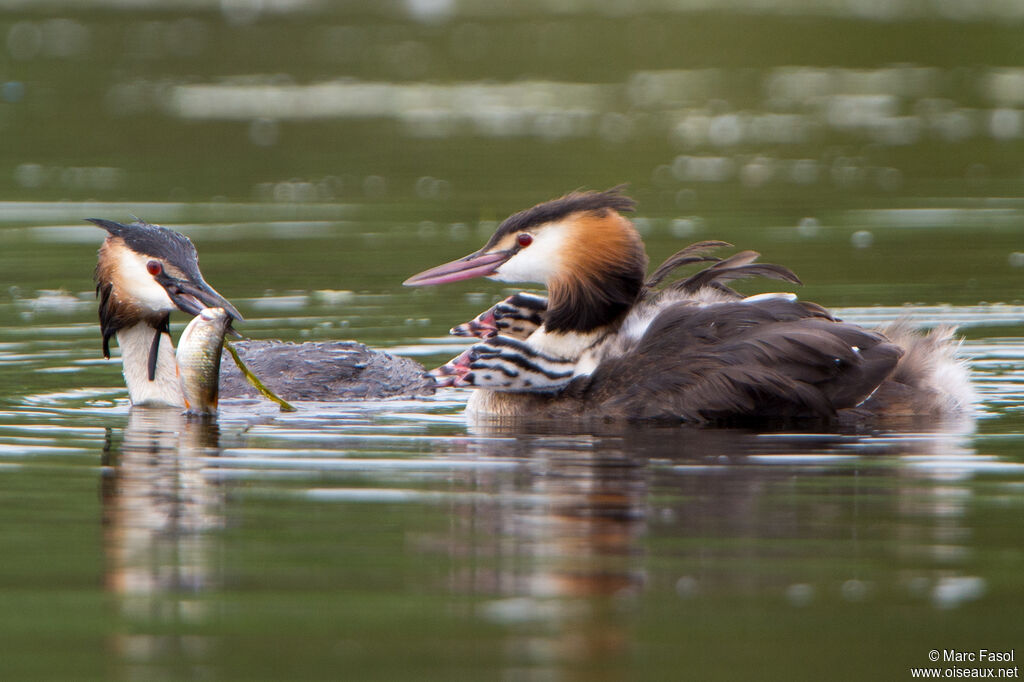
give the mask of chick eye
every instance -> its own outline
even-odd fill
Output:
[[[151,260],[146,263],[146,268],[149,274],[153,276],[156,276],[162,273],[163,269],[162,265],[159,261]]]
[[[533,236],[529,233],[523,233],[517,234],[517,242],[520,247],[526,247],[530,245],[533,241]]]

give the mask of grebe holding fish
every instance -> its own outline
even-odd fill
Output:
[[[121,351],[124,378],[132,405],[186,407],[168,321],[175,309],[195,316],[205,308],[222,308],[227,319],[225,333],[239,336],[230,324],[243,318],[234,306],[203,280],[195,247],[187,237],[171,229],[138,221],[126,224],[100,219],[89,219],[108,233],[100,248],[95,275],[104,357],[110,357],[110,339],[116,339]],[[433,393],[434,381],[418,363],[351,341],[293,344],[276,341],[249,340],[234,345],[248,366],[269,388],[286,400],[336,400],[421,395]],[[242,397],[256,394],[231,362],[221,363],[220,397]]]

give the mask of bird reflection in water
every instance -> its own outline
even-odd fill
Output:
[[[645,460],[632,455],[625,441],[588,435],[525,434],[480,426],[474,435],[517,436],[514,440],[497,437],[472,441],[480,456],[522,459],[527,463],[529,477],[485,470],[473,472],[463,485],[480,493],[454,505],[452,535],[445,543],[456,559],[450,583],[455,592],[494,597],[479,606],[478,617],[511,628],[507,654],[528,672],[536,672],[536,666],[563,661],[600,665],[627,656],[629,638],[619,609],[644,589],[646,579],[641,541],[647,526],[648,478]]]
[[[208,532],[223,526],[222,496],[218,485],[204,476],[204,462],[219,453],[219,431],[215,420],[183,416],[178,409],[134,409],[130,412],[122,443],[116,444],[109,434],[104,453],[105,467],[102,490],[107,590],[112,593],[125,631],[113,636],[112,645],[123,664],[144,678],[156,668],[167,668],[190,678],[201,673],[208,643],[204,638],[186,634],[208,619],[208,607],[201,594],[219,584],[218,568],[213,559],[216,541]]]
[[[451,534],[443,543],[453,559],[451,589],[487,600],[472,606],[477,618],[506,627],[510,673],[558,675],[563,666],[587,665],[611,674],[635,655],[629,615],[660,601],[659,608],[696,623],[709,612],[699,605],[728,595],[764,605],[782,602],[796,609],[815,601],[841,604],[869,599],[876,588],[945,609],[949,593],[977,590],[978,582],[964,558],[971,540],[962,515],[970,500],[969,486],[956,495],[943,462],[979,460],[966,438],[946,433],[906,435],[777,433],[672,426],[600,427],[578,435],[524,432],[520,424],[479,426],[467,448],[479,456],[515,458],[524,464],[513,476],[506,471],[478,471],[458,483],[474,493],[453,505]],[[879,516],[900,521],[879,527]]]

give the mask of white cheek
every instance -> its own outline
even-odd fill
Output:
[[[142,306],[155,311],[170,311],[176,308],[164,288],[156,282],[146,269],[146,263],[151,259],[134,253],[126,251],[120,255],[119,274],[127,294],[136,299]]]
[[[534,238],[533,242],[499,267],[489,278],[494,280],[508,282],[528,282],[545,283],[558,273],[561,267],[561,255],[563,250],[566,228],[558,223],[545,226]]]

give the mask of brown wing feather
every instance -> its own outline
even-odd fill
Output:
[[[726,282],[752,277],[762,277],[785,281],[795,284],[802,284],[801,280],[789,269],[776,264],[756,263],[759,253],[748,250],[739,252],[724,259],[706,255],[708,251],[730,245],[726,242],[709,240],[692,244],[674,254],[661,264],[646,280],[641,298],[649,298],[656,295],[653,290],[678,268],[701,262],[712,262],[711,266],[703,269],[683,280],[675,282],[666,287],[666,291],[676,290],[695,295],[701,288],[713,288],[735,298],[741,298],[739,294],[729,287]]]
[[[755,262],[759,254],[753,251],[742,251],[696,273],[685,280],[673,284],[671,288],[677,288],[690,293],[695,293],[701,288],[739,279],[757,276],[786,281],[796,284],[802,284],[801,280],[789,269],[779,265]]]
[[[677,252],[664,261],[652,274],[644,285],[649,289],[653,289],[673,271],[684,266],[699,262],[720,262],[720,258],[702,255],[708,251],[723,247],[731,246],[731,244],[721,241],[709,240],[691,244]]]
[[[589,399],[600,402],[606,411],[634,417],[674,416],[696,421],[711,421],[777,417],[834,417],[837,410],[853,406],[868,397],[894,368],[902,352],[882,336],[829,318],[816,306],[781,299],[754,304],[732,302],[702,307],[679,305],[668,307],[654,320],[633,351],[600,364],[587,389]]]

